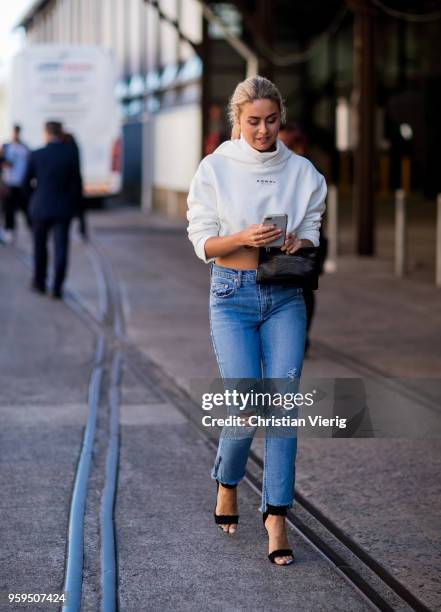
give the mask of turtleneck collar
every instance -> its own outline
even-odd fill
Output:
[[[214,152],[214,154],[256,167],[275,167],[285,163],[293,154],[284,144],[281,140],[276,140],[276,150],[260,152],[246,142],[241,134],[240,138],[223,142]]]
[[[264,163],[280,155],[281,151],[280,141],[277,138],[276,142],[276,146],[275,150],[271,151],[259,151],[247,143],[242,133],[241,134],[239,140],[239,145],[243,151],[249,155],[252,155],[258,162]]]

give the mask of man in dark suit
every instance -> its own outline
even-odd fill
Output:
[[[46,290],[47,244],[49,232],[53,232],[55,252],[54,275],[52,290],[52,298],[62,299],[62,290],[67,268],[69,244],[69,226],[74,215],[82,184],[78,157],[70,146],[64,145],[62,125],[54,121],[45,123],[46,146],[31,153],[24,186],[33,192],[30,198],[30,210],[34,241],[34,273],[32,289],[43,294]]]

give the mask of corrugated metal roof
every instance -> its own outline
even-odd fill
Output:
[[[44,8],[44,6],[48,4],[51,0],[35,0],[28,9],[21,19],[17,23],[15,27],[27,27],[32,19]]]

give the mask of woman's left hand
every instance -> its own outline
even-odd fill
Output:
[[[303,241],[296,236],[295,233],[287,233],[284,244],[281,248],[282,251],[286,251],[288,255],[294,253],[303,246]]]

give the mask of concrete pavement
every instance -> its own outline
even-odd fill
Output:
[[[330,517],[432,606],[441,596],[437,566],[441,549],[440,492],[441,444],[439,439],[304,439],[300,443],[297,465],[297,482],[300,489]],[[382,376],[416,384],[421,376],[428,380],[423,387],[431,401],[430,408],[413,399],[397,396],[398,400],[415,412],[416,420],[439,420],[440,393],[441,349],[435,339],[441,332],[440,292],[428,284],[393,279],[390,262],[345,257],[341,260],[338,274],[324,276],[321,280],[311,354],[304,367],[303,378],[358,379],[363,386],[365,376],[375,377],[381,392]],[[196,257],[181,225],[132,211],[121,211],[108,215],[95,215],[95,238],[125,284],[129,336],[147,356],[162,367],[181,385],[191,390],[193,382],[218,376],[209,337],[208,316],[208,269]],[[255,451],[262,454],[262,440],[255,439]]]
[[[10,248],[0,248],[0,337],[1,341],[0,362],[1,381],[0,386],[0,455],[1,459],[0,480],[1,491],[0,506],[1,573],[0,592],[61,592],[63,580],[68,513],[73,479],[87,411],[87,391],[89,370],[93,359],[94,347],[92,333],[62,304],[29,292],[27,271]],[[12,610],[2,599],[1,610]]]
[[[215,610],[215,599],[224,603],[223,609],[268,609],[277,600],[277,608],[364,610],[365,603],[299,538],[291,536],[299,563],[287,579],[265,559],[265,534],[260,528],[256,496],[244,486],[239,493],[243,518],[236,540],[222,538],[211,522],[214,489],[208,480],[213,454],[199,439],[170,401],[148,388],[126,364],[121,407],[121,463],[116,513],[122,609],[189,609],[196,596],[197,604]],[[441,494],[439,484],[441,449],[440,440],[343,439],[301,439],[296,480],[302,492],[431,607],[440,600],[438,565],[441,550],[439,512]],[[208,332],[208,268],[197,261],[181,225],[129,210],[92,214],[93,239],[111,263],[121,283],[129,339],[144,355],[165,370],[181,386],[190,389],[193,381],[218,376]],[[441,357],[433,340],[440,329],[439,293],[428,285],[391,280],[386,262],[376,267],[372,262],[345,258],[337,275],[322,278],[311,356],[305,363],[304,377],[359,378],[372,371],[408,379],[414,375],[433,377],[426,393],[435,402],[439,388],[434,377],[441,371]],[[9,371],[4,397],[15,398],[16,381],[46,402],[47,380],[41,377],[41,392],[34,375],[35,363],[23,373],[20,361],[26,353],[26,338],[36,334],[35,346],[44,346],[45,315],[52,321],[54,307],[62,316],[58,342],[71,325],[81,325],[65,306],[26,293],[27,270],[4,248],[0,251],[2,271],[21,298],[2,304],[6,333],[22,340],[17,368]],[[98,320],[103,309],[99,270],[94,265],[92,252],[79,242],[74,243],[69,284]],[[76,399],[79,388],[85,389],[93,347],[91,331],[75,331],[73,347],[65,340],[75,358],[77,349],[84,360],[83,368],[60,370],[58,398]],[[10,316],[14,308],[25,309],[20,326]],[[97,595],[92,588],[85,609],[94,609]],[[429,414],[427,406],[415,404],[420,419]],[[181,517],[192,516],[199,529],[192,530]],[[13,499],[17,507],[28,504],[26,495]],[[224,589],[235,578],[240,589]],[[261,440],[255,439],[255,451],[261,454]],[[31,322],[39,310],[37,330]],[[27,248],[27,237],[21,236],[22,247]]]

